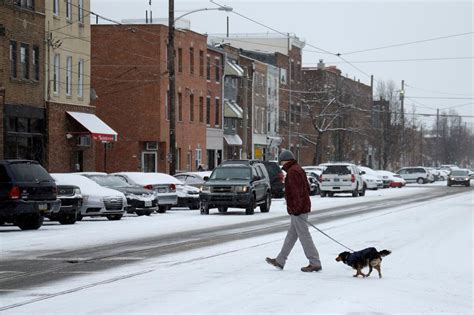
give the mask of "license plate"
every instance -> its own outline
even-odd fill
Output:
[[[152,201],[145,201],[145,207],[151,207],[152,205]]]
[[[335,177],[334,182],[339,182],[339,180],[340,179],[336,178]]]
[[[166,189],[162,188],[158,189],[158,192],[161,193],[165,193],[166,191]]]
[[[48,205],[46,204],[38,204],[38,210],[48,210]]]

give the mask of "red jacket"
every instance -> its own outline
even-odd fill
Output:
[[[287,205],[287,212],[292,215],[297,215],[305,213],[309,213],[311,210],[311,203],[309,195],[310,189],[305,171],[297,164],[296,160],[292,160],[283,166],[283,168],[287,173],[285,180],[285,197]]]

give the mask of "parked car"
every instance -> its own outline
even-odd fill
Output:
[[[113,175],[92,173],[82,173],[80,174],[92,180],[101,186],[120,191],[124,194],[127,200],[127,207],[126,209],[127,213],[135,213],[139,216],[144,215],[150,215],[158,208],[158,201],[156,193],[153,191],[142,187],[129,184],[121,178]]]
[[[463,185],[467,187],[471,186],[470,185],[470,181],[469,170],[463,169],[453,169],[449,175],[447,182],[447,186],[458,185]]]
[[[216,168],[214,170],[209,178],[207,178],[201,193],[201,214],[209,214],[209,209],[217,207],[219,212],[226,213],[229,207],[244,208],[247,215],[252,215],[256,206],[260,205],[261,212],[269,212],[271,204],[271,187],[268,173],[264,165],[256,161],[242,160],[238,163],[223,163]]]
[[[308,173],[306,173],[310,189],[310,195],[316,195],[320,193],[319,182],[317,178],[312,174]]]
[[[12,223],[23,230],[29,230],[38,229],[42,226],[45,215],[59,212],[61,202],[57,198],[57,186],[53,179],[43,167],[38,162],[29,160],[0,160],[0,225],[7,223]]]
[[[381,176],[383,184],[383,188],[388,188],[390,187],[390,183],[394,173],[388,171],[380,170],[375,171]]]
[[[447,180],[448,176],[449,176],[450,170],[446,169],[437,169],[437,170],[439,174],[439,180],[441,181],[443,181]]]
[[[380,170],[375,172],[379,173],[382,177],[385,185],[386,181],[388,183],[388,187],[394,188],[395,187],[401,188],[405,186],[406,185],[406,181],[398,174],[388,171]]]
[[[77,220],[80,221],[85,217],[105,217],[109,220],[120,220],[122,217],[127,206],[127,201],[124,194],[119,191],[100,186],[92,180],[84,176],[72,173],[53,173],[52,176],[56,182],[62,185],[74,185],[79,187],[83,197],[83,201],[80,212],[77,216]]]
[[[60,224],[73,224],[76,222],[78,214],[80,214],[81,207],[83,202],[83,197],[81,191],[79,187],[74,185],[62,185],[56,182],[57,186],[57,197],[61,202],[61,206],[59,212],[51,212],[45,216],[52,221],[59,221]]]
[[[198,188],[200,190],[205,182],[204,177],[208,177],[211,175],[212,171],[203,171],[199,172],[188,172],[180,173],[173,176],[185,184],[191,186]]]
[[[279,166],[279,163],[275,161],[259,161],[264,165],[266,169],[270,179],[271,191],[272,197],[277,198],[283,198],[285,193],[285,175]]]
[[[408,182],[415,182],[419,184],[424,184],[429,183],[434,181],[434,177],[432,173],[425,167],[406,167],[401,169],[396,172],[398,174],[404,179]]]
[[[315,172],[320,176],[324,170],[325,168],[325,166],[302,166],[302,167],[306,172],[311,171]]]
[[[384,187],[382,176],[369,167],[361,166],[357,166],[359,170],[364,172],[365,174],[362,175],[363,181],[366,189],[372,190],[376,190]]]
[[[358,169],[356,165],[349,163],[326,163],[326,167],[321,176],[321,182],[320,191],[321,197],[332,196],[337,193],[351,193],[353,197],[361,196],[365,196],[365,188],[362,177],[364,173]]]
[[[158,213],[164,213],[172,207],[177,205],[178,203],[177,184],[182,184],[182,182],[175,178],[167,174],[161,173],[126,172],[113,173],[112,175],[117,176],[123,179],[129,184],[136,185],[155,191],[157,193],[158,201]]]

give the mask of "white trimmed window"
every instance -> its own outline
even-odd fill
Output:
[[[60,90],[60,56],[59,54],[55,54],[54,57],[54,61],[53,80],[53,91],[55,95],[59,94]]]
[[[78,97],[83,97],[83,92],[84,76],[84,72],[83,74],[84,68],[84,60],[82,59],[80,59],[78,63]]]
[[[60,15],[59,14],[59,0],[53,0],[53,14],[56,16]]]
[[[66,66],[66,95],[70,96],[71,95],[72,85],[72,57],[70,56],[67,57]]]
[[[72,18],[72,0],[66,0],[66,18],[69,20],[73,19]]]
[[[84,23],[84,0],[79,0],[78,5],[78,20],[80,23]]]

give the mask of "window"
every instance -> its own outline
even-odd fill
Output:
[[[194,75],[194,48],[191,47],[189,52],[190,64],[190,74]]]
[[[170,93],[168,89],[165,100],[165,114],[166,118],[168,121],[171,120],[171,114],[169,110],[169,105]]]
[[[220,59],[216,58],[215,61],[215,76],[216,82],[220,82],[220,69],[219,65],[220,63]]]
[[[182,93],[178,93],[178,120],[181,121],[182,121]]]
[[[210,125],[211,105],[211,97],[209,96],[207,97],[206,110],[206,124],[209,125]]]
[[[79,0],[78,3],[78,20],[80,23],[84,23],[84,0]]]
[[[60,81],[59,83],[60,77],[60,56],[59,54],[55,54],[54,57],[54,63],[53,82],[53,91],[55,95],[59,94],[60,86]]]
[[[20,51],[21,74],[21,78],[24,79],[29,79],[29,45],[25,44],[21,44]]]
[[[182,49],[180,48],[178,48],[178,72],[182,72],[183,71],[182,64]]]
[[[60,15],[59,14],[59,0],[53,0],[53,14],[56,16]]]
[[[209,82],[211,79],[211,65],[210,56],[207,56],[207,68],[206,77]]]
[[[220,124],[220,109],[219,111],[220,102],[219,98],[215,98],[215,127],[218,127]]]
[[[34,45],[32,50],[33,56],[32,55],[33,68],[33,72],[34,70],[33,78],[34,80],[39,81],[39,75],[40,77],[39,70],[39,47],[35,46]]]
[[[12,78],[16,78],[17,76],[17,43],[14,41],[10,41],[10,75]]]
[[[202,78],[204,75],[204,52],[201,50],[200,49],[199,56],[199,74]]]
[[[201,149],[197,148],[199,149],[195,149],[195,156],[196,166],[196,170],[201,164],[202,157],[201,153],[202,155]]]
[[[190,117],[190,121],[193,122],[194,120],[194,94],[191,94],[189,100]]]
[[[66,0],[66,16],[67,20],[71,20],[72,18],[72,0]]]
[[[78,63],[78,97],[83,97],[83,90],[84,78],[83,80],[84,74],[83,75],[84,68],[84,60],[82,59],[80,59]]]
[[[66,62],[66,95],[70,96],[71,94],[71,90],[72,84],[71,79],[72,81],[72,57],[70,56],[68,56]]]
[[[201,97],[203,96],[199,97],[199,122],[203,123],[204,122],[203,115],[203,97]]]

